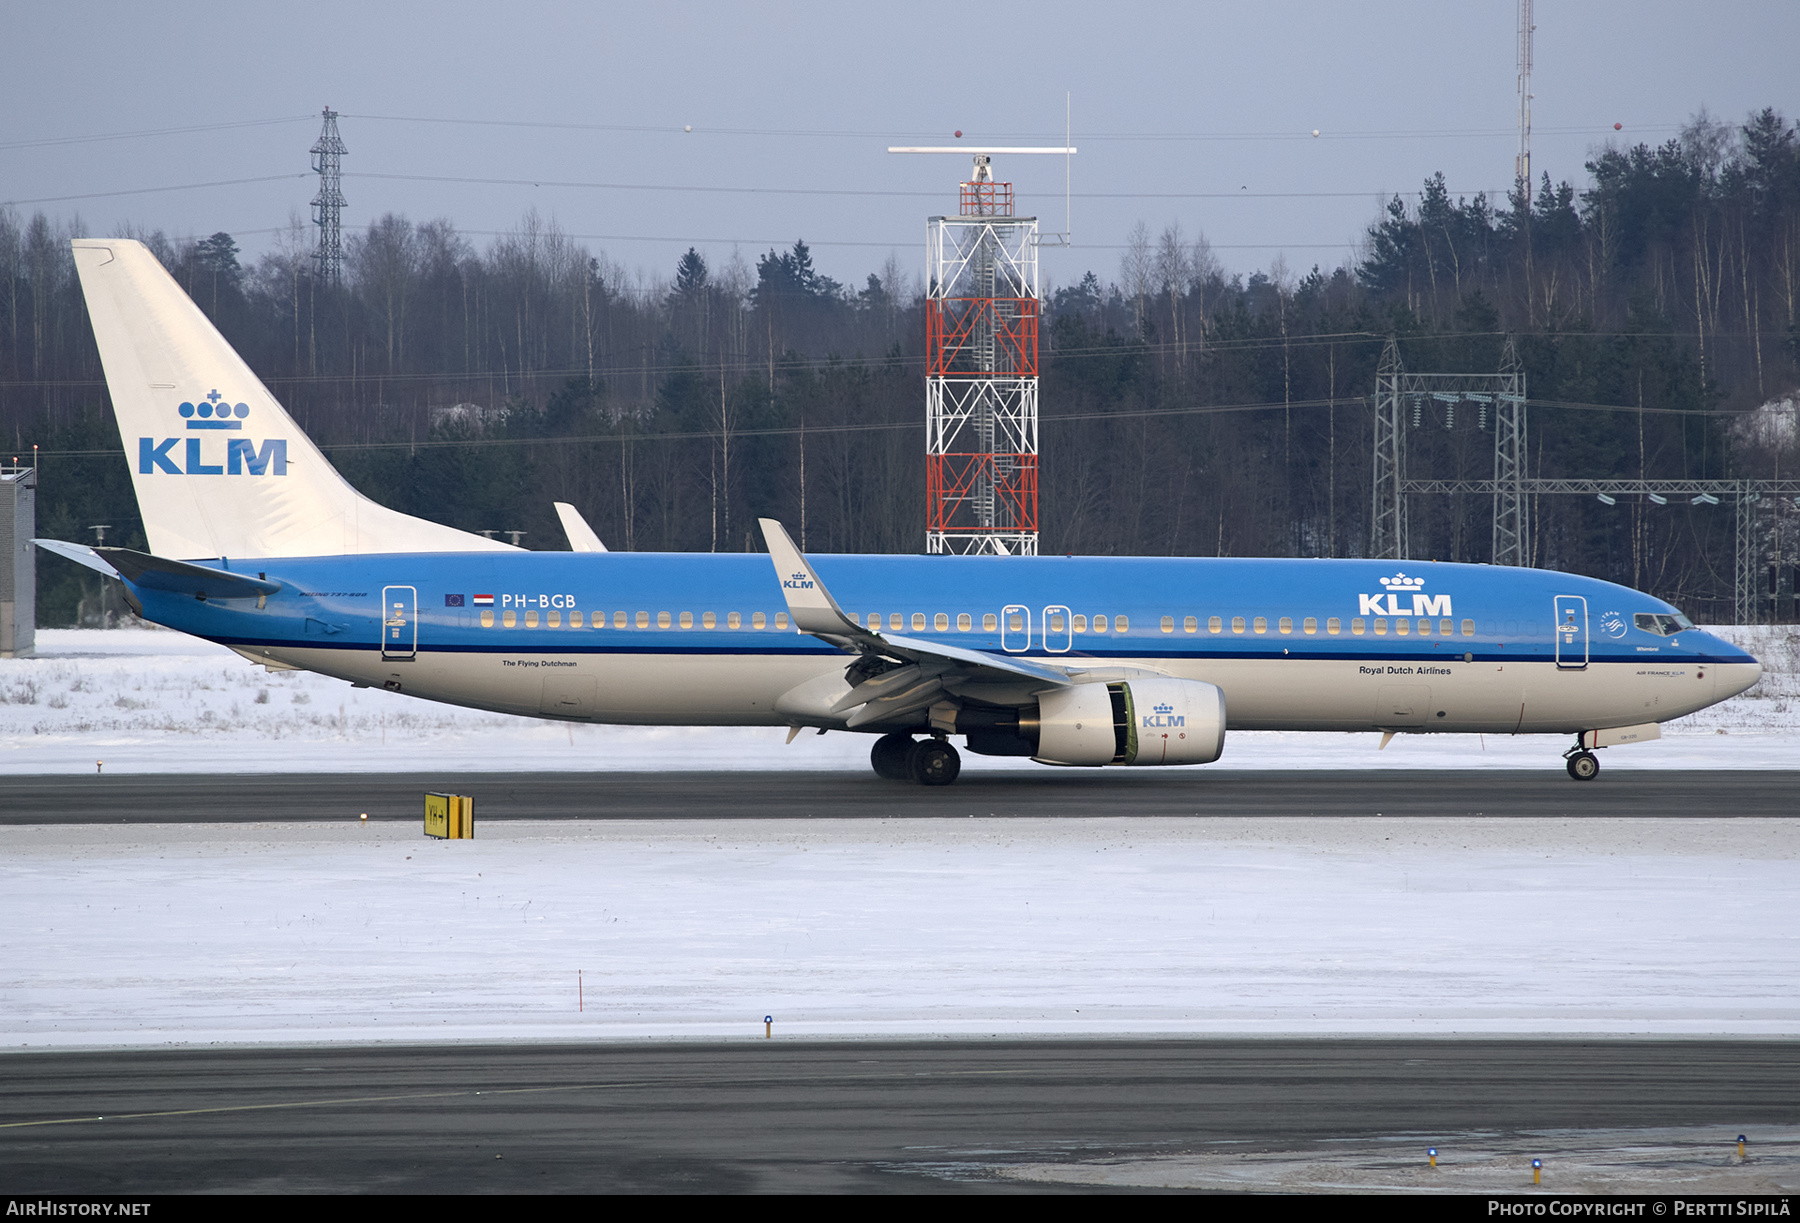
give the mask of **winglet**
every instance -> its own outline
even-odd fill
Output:
[[[573,504],[558,501],[553,503],[569,542],[572,552],[607,552],[606,547]]]
[[[797,630],[806,633],[859,637],[864,635],[860,626],[846,615],[828,592],[810,563],[795,545],[779,521],[765,518],[759,520],[791,616]]]

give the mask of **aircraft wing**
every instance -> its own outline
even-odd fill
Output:
[[[828,591],[811,564],[776,519],[759,520],[795,628],[864,657],[850,667],[846,677],[853,687],[828,709],[831,716],[854,710],[845,721],[848,728],[894,719],[944,699],[947,692],[972,684],[1027,685],[1038,689],[1071,687],[1078,672],[944,643],[866,629],[845,613]]]

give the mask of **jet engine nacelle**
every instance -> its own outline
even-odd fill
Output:
[[[1034,758],[1043,763],[1083,766],[1205,764],[1217,760],[1222,753],[1226,721],[1225,698],[1218,686],[1200,681],[1160,678],[1116,682],[1079,684],[1039,696],[1038,752]]]

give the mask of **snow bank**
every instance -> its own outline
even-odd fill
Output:
[[[772,1013],[777,1036],[1458,1033],[1800,1035],[1800,824],[1782,820],[1207,819],[628,822],[486,825],[477,841],[435,842],[390,824],[0,827],[0,1043],[9,1046],[395,1039],[756,1037]]]
[[[223,647],[163,630],[40,630],[36,659],[0,660],[0,773],[88,772],[102,759],[109,771],[374,771],[423,768],[466,769],[476,760],[511,769],[675,769],[703,760],[713,768],[867,769],[868,738],[857,734],[807,735],[784,747],[785,730],[769,728],[642,728],[581,726],[461,709],[299,672],[269,673]],[[1789,768],[1800,762],[1800,626],[1710,629],[1744,646],[1766,661],[1766,677],[1752,692],[1667,726],[1662,742],[1608,751],[1606,768],[1722,767]],[[1284,768],[1555,767],[1562,741],[1537,737],[1407,735],[1377,754],[1379,735],[1248,732],[1229,735],[1223,767]],[[1016,769],[1036,766],[965,755],[965,768]]]

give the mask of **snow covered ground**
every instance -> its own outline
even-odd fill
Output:
[[[1139,1188],[1197,1189],[1219,1192],[1473,1194],[1789,1194],[1800,1185],[1800,1128],[1759,1126],[1744,1159],[1736,1156],[1732,1129],[1712,1126],[1401,1135],[1368,1140],[1336,1140],[1300,1150],[1245,1150],[1237,1143],[1221,1143],[1211,1152],[1163,1157],[1098,1159],[1055,1163],[974,1165],[991,1177],[1032,1182]],[[1533,1187],[1532,1158],[1542,1157],[1542,1184]],[[1435,1169],[1421,1156],[1428,1146],[1441,1151]]]
[[[1192,1034],[1800,1034],[1800,820],[1081,819],[495,823],[473,841],[435,842],[396,824],[0,826],[0,1046],[435,1039],[761,1037],[767,1013],[778,1037]]]
[[[0,1046],[399,1039],[760,1037],[765,1013],[783,1036],[1517,1033],[1800,1035],[1800,821],[1213,819],[488,823],[474,842],[434,842],[395,824],[0,827]],[[786,748],[781,730],[660,730],[559,725],[451,708],[300,673],[269,674],[222,649],[168,631],[40,632],[38,659],[0,661],[0,772],[224,770],[530,769],[867,768],[864,736],[805,736]],[[1726,630],[1770,664],[1758,690],[1670,727],[1662,742],[1610,752],[1606,767],[1792,767],[1800,758],[1800,631]],[[1377,755],[1375,735],[1233,734],[1227,767],[1547,767],[1561,741],[1406,735]],[[971,756],[971,768],[1020,768]]]
[[[223,648],[170,631],[146,630],[39,630],[37,658],[0,661],[0,773],[90,772],[101,759],[108,771],[379,771],[400,768],[616,769],[733,768],[867,769],[868,740],[863,734],[804,735],[788,746],[782,729],[575,726],[456,708],[298,672],[270,673]],[[1606,768],[1789,768],[1800,764],[1800,626],[1711,629],[1743,645],[1765,661],[1765,677],[1750,693],[1665,727],[1663,741],[1608,751]],[[1378,734],[1239,733],[1229,735],[1222,767],[1324,768],[1553,767],[1564,746],[1560,738],[1403,734],[1377,754]],[[1038,766],[965,754],[965,768],[1014,770]]]

